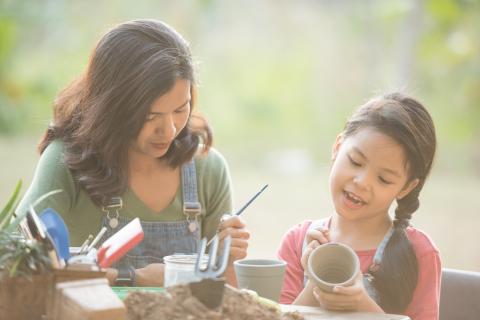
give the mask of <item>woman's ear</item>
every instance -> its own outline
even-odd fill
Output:
[[[407,195],[418,185],[419,181],[419,179],[417,178],[410,181],[410,182],[406,184],[404,188],[401,190],[397,196],[397,200],[400,200]]]
[[[341,133],[337,135],[335,142],[332,148],[332,160],[335,160],[337,156],[339,150],[344,138],[343,133]]]

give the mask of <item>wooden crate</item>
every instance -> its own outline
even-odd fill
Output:
[[[42,316],[46,314],[47,288],[51,288],[53,281],[53,274],[47,274],[45,275],[41,275],[33,276],[29,279],[17,277],[5,279],[0,283],[0,320],[33,320],[42,319]]]
[[[127,312],[126,307],[117,295],[112,290],[108,283],[108,279],[86,279],[59,283],[56,286],[53,308],[49,317],[50,320],[125,320]]]
[[[100,278],[105,278],[106,273],[102,271],[70,270],[65,269],[60,269],[53,272],[42,275],[38,275],[27,278],[17,277],[4,279],[0,283],[0,320],[33,320],[49,318],[50,311],[53,307],[53,301],[55,286],[58,283],[76,280]]]
[[[47,319],[52,319],[52,314],[54,303],[55,294],[55,290],[56,284],[70,281],[101,278],[106,278],[106,272],[102,271],[76,270],[64,269],[55,270],[54,275],[53,281],[48,288],[46,304],[46,313]]]

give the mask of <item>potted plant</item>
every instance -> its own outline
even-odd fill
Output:
[[[16,216],[15,210],[22,182],[19,180],[11,197],[0,213],[0,319],[21,320],[52,319],[52,311],[56,285],[61,282],[106,277],[106,272],[102,270],[94,271],[63,268],[53,268],[51,260],[57,257],[51,257],[52,244],[45,242],[44,238],[38,239],[29,234],[32,230],[29,225],[26,212]],[[60,192],[62,190],[53,190],[38,198],[32,206],[32,211],[34,206],[48,197]],[[22,230],[21,235],[18,229]]]
[[[24,216],[18,216],[12,222],[22,182],[19,180],[12,195],[7,203],[0,213],[0,314],[8,319],[40,319],[45,313],[46,298],[45,289],[51,286],[53,277],[51,270],[51,261],[45,248],[40,242],[33,240],[27,240],[18,233],[17,229]]]

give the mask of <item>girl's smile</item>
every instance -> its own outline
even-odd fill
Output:
[[[359,209],[365,205],[366,205],[366,202],[362,200],[363,199],[359,197],[355,194],[351,192],[344,190],[343,191],[344,201],[343,201],[345,206],[353,210]]]

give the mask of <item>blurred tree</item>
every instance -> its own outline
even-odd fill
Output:
[[[477,151],[480,132],[476,125],[480,118],[480,61],[479,57],[480,3],[474,0],[427,0],[303,1],[295,2],[268,0],[262,1],[246,0],[241,3],[214,0],[190,1],[147,0],[133,4],[113,0],[72,2],[63,0],[16,1],[1,0],[0,8],[0,134],[17,133],[23,130],[43,129],[51,114],[51,104],[57,92],[82,71],[87,61],[89,53],[101,33],[115,23],[138,17],[159,18],[174,26],[191,41],[193,51],[202,63],[199,67],[201,106],[213,123],[219,141],[225,145],[264,151],[267,144],[270,148],[305,147],[326,157],[325,149],[354,107],[370,96],[372,92],[405,86],[432,108],[442,142],[448,151],[460,146],[473,154]]]

